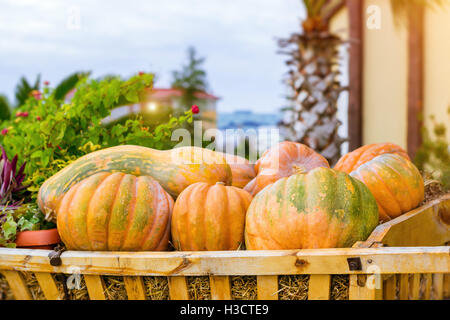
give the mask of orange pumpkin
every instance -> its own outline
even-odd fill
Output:
[[[292,174],[301,172],[306,173],[315,168],[320,167],[330,168],[328,162],[324,157],[305,145],[298,143],[289,141],[285,141],[280,143],[276,146],[266,151],[256,163],[255,168],[257,174],[256,178],[247,185],[244,189],[251,193],[254,196],[265,187],[281,178],[291,176]]]
[[[356,241],[364,241],[378,224],[379,219],[376,201],[370,191],[364,184],[345,173],[331,169],[319,167],[305,174],[296,174],[283,178],[268,186],[256,195],[247,211],[245,231],[245,238],[246,248],[250,250],[275,250],[290,249],[351,247]]]
[[[355,170],[361,165],[367,162],[380,155],[388,153],[397,154],[409,160],[409,157],[406,151],[399,146],[395,144],[391,143],[379,143],[377,144],[371,144],[363,146],[351,152],[346,154],[340,158],[338,162],[334,167],[334,169],[348,173],[349,173]]]
[[[232,174],[232,186],[240,188],[244,188],[251,180],[255,178],[256,174],[254,169],[255,165],[250,163],[248,160],[240,156],[223,153],[220,153],[224,155],[227,163],[230,166]]]
[[[170,235],[170,222],[173,205],[173,199],[159,184],[156,180],[148,176],[137,177],[129,174],[101,172],[81,181],[76,184],[64,195],[57,210],[57,225],[61,238],[69,250],[120,251],[157,251],[167,249]]]
[[[350,175],[362,181],[372,192],[377,202],[380,215],[380,220],[387,221],[417,207],[424,198],[424,186],[423,179],[420,173],[413,163],[402,156],[395,154],[383,154],[360,166],[354,171]]]
[[[194,251],[237,250],[244,241],[244,233],[245,217],[247,209],[252,199],[251,195],[242,189],[231,186],[226,186],[222,183],[213,184],[201,183],[195,183],[187,188],[180,194],[175,203],[172,220],[172,241],[176,249],[181,250]]]

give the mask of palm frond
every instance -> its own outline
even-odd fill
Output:
[[[39,90],[40,84],[40,74],[39,74],[36,79],[34,84],[32,87],[25,77],[21,77],[16,87],[15,92],[16,103],[15,107],[18,107],[24,104],[25,102],[30,96],[31,91],[35,90]]]
[[[11,107],[8,98],[4,95],[0,95],[0,123],[1,121],[10,119],[11,115]]]

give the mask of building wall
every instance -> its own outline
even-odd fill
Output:
[[[450,115],[446,112],[450,106],[450,5],[448,1],[447,4],[442,8],[427,11],[425,15],[425,76],[424,96],[426,125],[430,124],[429,116],[434,115],[438,122],[447,123],[447,139],[450,140]]]
[[[378,6],[381,11],[381,29],[370,29],[366,26],[364,30],[365,42],[364,54],[363,97],[363,144],[390,141],[406,148],[407,144],[407,101],[408,65],[408,54],[407,31],[404,24],[395,24],[390,7],[390,0],[364,0],[364,16],[368,18],[367,8],[372,5]],[[449,118],[446,113],[450,102],[450,40],[450,7],[448,3],[444,8],[426,9],[425,22],[425,39],[424,102],[424,114],[427,119],[432,114],[442,122],[447,121],[447,126],[450,130]],[[345,8],[335,19],[331,25],[333,31],[349,27],[347,10]],[[450,139],[450,132],[446,133]]]

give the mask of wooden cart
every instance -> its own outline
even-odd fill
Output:
[[[292,283],[304,286],[304,293],[301,297],[309,299],[336,299],[336,277],[343,279],[346,292],[343,297],[351,300],[366,299],[444,299],[450,296],[450,195],[446,195],[396,219],[378,226],[366,242],[357,242],[352,248],[305,250],[258,251],[182,252],[94,252],[66,251],[61,254],[61,266],[51,266],[48,256],[51,251],[22,249],[0,249],[0,271],[16,299],[37,299],[36,288],[32,290],[25,275],[32,275],[41,297],[48,299],[68,298],[66,285],[58,280],[58,275],[64,274],[82,277],[88,297],[93,300],[110,298],[105,278],[111,276],[122,281],[126,299],[154,299],[146,281],[148,277],[166,281],[167,285],[165,298],[176,299],[194,299],[199,297],[192,290],[190,283],[197,278],[207,279],[207,293],[201,298],[218,299],[237,299],[233,283],[245,277],[253,281],[246,288],[255,292],[249,297],[257,299],[289,299],[289,295],[284,294],[279,279],[302,279]]]

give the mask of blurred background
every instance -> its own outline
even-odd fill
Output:
[[[431,157],[436,157],[446,163],[448,158],[450,86],[450,3],[445,0],[426,1],[420,0],[275,0],[107,1],[56,1],[0,0],[0,105],[2,118],[14,118],[14,109],[23,104],[33,90],[41,90],[44,84],[58,88],[66,101],[70,101],[81,74],[95,79],[126,78],[139,72],[155,74],[153,88],[146,91],[141,102],[116,107],[104,121],[107,126],[140,114],[148,124],[154,126],[182,113],[193,105],[199,105],[200,112],[195,118],[203,121],[203,129],[214,128],[224,131],[228,129],[280,129],[280,140],[286,139],[305,143],[321,153],[333,164],[343,154],[365,144],[381,142],[393,142],[405,148],[421,167],[432,162]],[[259,152],[268,148],[270,143],[262,141]],[[231,144],[246,143],[244,138]]]

